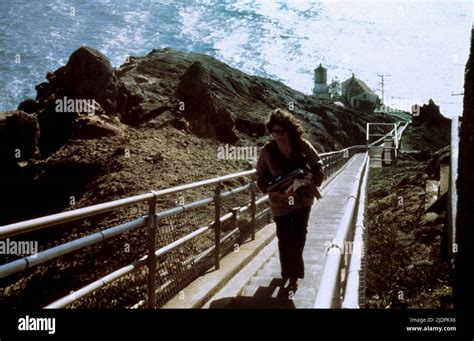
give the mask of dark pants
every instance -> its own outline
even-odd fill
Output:
[[[303,254],[306,238],[308,221],[311,209],[311,206],[303,206],[302,208],[296,209],[288,214],[281,216],[274,217],[278,239],[278,243],[281,267],[281,276],[284,278],[304,278],[304,267]]]

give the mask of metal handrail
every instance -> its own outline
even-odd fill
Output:
[[[148,225],[150,233],[148,234],[149,242],[148,254],[131,264],[121,268],[66,296],[50,304],[46,308],[63,307],[85,296],[111,282],[147,264],[149,265],[148,288],[149,307],[155,307],[155,299],[156,285],[154,277],[157,257],[169,252],[183,243],[213,228],[216,236],[216,267],[219,267],[220,226],[222,222],[231,218],[234,214],[228,213],[220,217],[220,202],[222,198],[228,197],[246,190],[251,190],[252,195],[250,204],[246,205],[238,210],[251,209],[252,221],[252,239],[255,239],[255,222],[256,206],[266,202],[268,195],[264,195],[258,198],[254,195],[256,186],[255,181],[225,192],[220,191],[220,184],[224,181],[236,178],[255,175],[256,169],[240,172],[165,189],[78,209],[7,225],[0,228],[0,239],[22,234],[56,225],[90,217],[119,208],[146,202],[149,207],[149,215],[134,220],[54,247],[36,254],[0,266],[0,278],[4,277],[63,255],[100,242],[127,231],[133,230]],[[154,232],[157,226],[157,220],[201,206],[214,202],[216,211],[216,220],[209,225],[191,233],[157,250],[154,247]],[[212,184],[216,184],[216,191],[214,196],[178,206],[158,213],[155,212],[157,197],[179,192]],[[365,146],[357,145],[338,151],[320,154],[321,159],[332,161],[325,164],[326,182],[344,164],[342,160],[349,159],[359,149],[365,150]]]
[[[336,235],[331,244],[327,250],[327,255],[320,284],[314,304],[314,308],[330,308],[339,305],[340,297],[340,278],[342,269],[341,264],[345,250],[345,243],[351,227],[363,171],[367,166],[368,152],[365,152],[364,161],[356,173],[356,177],[350,194],[344,208],[344,212],[337,229]]]
[[[71,293],[46,306],[47,309],[54,308],[63,308],[81,298],[99,289],[112,281],[117,279],[139,268],[147,263],[149,255],[147,255],[132,264],[117,270],[99,279],[77,291]],[[188,241],[212,229],[214,222],[188,234],[173,242],[162,247],[154,252],[155,259],[168,253]],[[233,213],[229,212],[220,218],[220,222],[227,221],[233,217]],[[225,239],[222,237],[221,242]],[[262,204],[264,201],[260,201]]]
[[[383,150],[384,153],[390,150],[390,155],[393,155],[395,162],[398,156],[398,150],[400,146],[400,141],[403,134],[410,122],[411,121],[407,121],[403,126],[401,125],[402,121],[400,121],[396,123],[390,123],[394,125],[394,128],[384,135],[372,134],[369,133],[369,128],[371,124],[376,124],[378,125],[383,123],[367,123],[367,129],[366,142],[367,148]],[[369,136],[382,136],[381,138],[369,144]],[[377,158],[373,156],[372,159],[374,161],[384,161],[384,157]],[[389,139],[394,141],[393,146],[387,145],[386,140]],[[384,124],[387,125],[387,123]]]
[[[123,267],[99,279],[77,291],[71,293],[44,307],[47,309],[63,308],[83,297],[84,297],[101,288],[107,284],[131,272],[140,268],[148,262],[149,255],[145,255],[137,261],[129,265]],[[190,240],[212,229],[214,221],[212,223],[196,230],[155,251],[152,257],[157,258],[162,256],[172,251],[181,245]],[[232,211],[219,218],[221,222],[227,221],[233,217]],[[223,242],[224,238],[220,240]]]
[[[11,224],[0,227],[0,238],[4,238],[64,223],[86,218],[127,206],[140,203],[147,202],[153,198],[175,193],[195,188],[213,184],[237,178],[255,174],[257,170],[250,170],[196,182],[161,190],[153,191],[147,193],[126,198],[64,212],[47,216]]]
[[[360,274],[363,270],[362,265],[362,261],[365,256],[365,252],[367,245],[364,244],[364,235],[366,232],[366,205],[368,190],[368,185],[367,187],[370,165],[370,155],[367,160],[367,165],[365,169],[362,181],[358,203],[357,212],[353,242],[351,250],[350,264],[347,274],[346,287],[342,304],[342,308],[349,308],[358,309],[360,306],[360,292],[361,288],[360,283],[361,281]]]
[[[337,151],[320,154],[320,158],[324,163],[323,169],[325,173],[325,177],[324,180],[330,179],[337,171],[342,165],[346,163],[346,161],[350,159],[355,153],[365,151],[367,146],[363,145],[355,145],[350,147]]]
[[[335,307],[352,308],[359,308],[360,273],[362,270],[362,264],[364,244],[365,216],[365,207],[367,195],[367,187],[370,159],[367,151],[363,163],[357,173],[356,180],[352,188],[351,193],[345,206],[343,216],[340,222],[334,238],[327,250],[327,255],[320,284],[314,304],[314,308],[331,308]],[[367,141],[367,147],[371,147],[388,137],[392,137],[395,141],[395,150],[398,149],[401,137],[410,122],[408,120],[403,126],[399,126],[401,122],[394,124],[394,128],[380,139],[370,144]],[[347,255],[347,244],[349,236],[353,236],[350,260],[347,256],[347,265],[345,257]],[[353,221],[357,202],[358,204],[358,209],[355,225]],[[341,293],[345,283],[344,298],[341,303]],[[344,283],[342,280],[342,274],[343,270],[345,275]],[[369,133],[367,128],[367,138]]]
[[[0,266],[0,278],[8,276],[12,274],[40,264],[63,255],[73,252],[85,247],[90,246],[123,233],[134,230],[140,227],[146,226],[146,216],[123,224],[109,228],[81,238],[56,246],[44,251],[37,253]],[[202,199],[170,209],[161,212],[156,214],[157,219],[161,219],[176,214],[181,213],[190,209],[200,207],[214,202],[214,198],[211,197]],[[253,184],[248,184],[229,190],[220,194],[222,199],[249,189]]]
[[[18,272],[75,251],[98,243],[116,236],[122,233],[133,230],[146,225],[146,218],[143,217],[108,229],[94,233],[78,239],[65,243],[26,257],[5,264],[0,266],[0,278],[3,278]]]
[[[341,150],[329,152],[323,153],[320,154],[320,157],[323,157],[335,154],[342,153],[347,150],[351,150],[357,148],[365,148],[365,145],[355,145],[345,148],[341,149]]]
[[[367,145],[370,147],[377,145],[383,142],[383,140],[389,137],[392,137],[392,135],[395,135],[395,138],[400,139],[403,132],[409,123],[409,121],[407,121],[405,125],[401,128],[401,132],[397,133],[400,128],[400,125],[402,121],[400,121],[396,123],[375,123],[378,125],[392,125],[395,127],[387,133],[378,135],[376,134],[369,134],[369,128],[370,124],[375,124],[373,123],[367,123],[367,131],[366,135]],[[369,144],[369,136],[382,136],[382,137],[375,141]]]
[[[213,178],[161,190],[153,191],[138,195],[112,201],[72,210],[42,217],[5,225],[0,227],[0,239],[1,239],[45,228],[86,218],[117,209],[136,204],[146,202],[154,198],[187,190],[217,183],[228,180],[256,174],[256,169],[250,170]],[[325,153],[321,153],[320,156],[324,161],[324,158],[333,155],[344,153],[344,151],[356,148],[366,148],[362,145],[356,145],[341,150]]]

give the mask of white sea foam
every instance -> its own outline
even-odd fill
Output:
[[[353,72],[375,90],[379,89],[377,73],[390,73],[385,85],[387,99],[434,99],[445,115],[458,114],[462,109],[462,96],[452,97],[451,92],[462,92],[465,63],[469,52],[470,30],[474,15],[474,4],[466,1],[435,2],[431,1],[369,1],[353,3],[348,1],[328,0],[317,2],[306,0],[291,0],[283,2],[264,0],[209,1],[201,0],[180,2],[166,1],[116,1],[103,0],[86,3],[80,0],[41,2],[18,0],[12,3],[0,2],[0,12],[7,13],[1,25],[2,34],[0,68],[2,72],[0,79],[5,90],[0,95],[0,110],[12,110],[26,96],[35,96],[34,85],[44,80],[46,73],[67,62],[70,53],[82,45],[92,46],[108,56],[115,67],[122,64],[128,54],[143,55],[152,49],[166,46],[210,54],[248,73],[280,80],[292,87],[305,93],[310,93],[313,85],[313,70],[321,61],[328,69],[328,81],[336,76],[341,80],[348,78]],[[13,58],[18,53],[22,55],[22,65],[15,64]],[[68,15],[71,6],[75,8],[75,17]]]

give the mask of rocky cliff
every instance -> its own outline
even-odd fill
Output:
[[[428,103],[421,106],[419,110],[418,114],[414,114],[412,120],[413,125],[416,126],[423,124],[434,128],[443,129],[449,132],[450,123],[450,119],[447,118],[440,113],[439,106],[431,99],[429,99]]]
[[[0,151],[3,163],[0,172],[2,191],[0,195],[0,225],[33,217],[91,205],[149,191],[208,178],[254,167],[248,160],[218,158],[218,148],[224,145],[259,147],[269,139],[265,131],[264,123],[270,111],[276,108],[287,108],[299,119],[306,131],[306,136],[320,152],[336,150],[345,146],[365,143],[366,122],[394,122],[400,118],[363,113],[334,105],[303,94],[276,81],[248,75],[208,56],[169,49],[154,50],[145,57],[132,57],[119,68],[112,68],[106,56],[90,48],[83,47],[74,52],[66,65],[47,75],[47,82],[37,85],[37,99],[27,99],[20,104],[17,111],[0,114]],[[17,307],[40,307],[95,279],[137,259],[146,251],[142,230],[137,230],[112,243],[105,243],[57,261],[2,280],[0,286],[9,289],[0,300],[0,306]],[[96,220],[87,219],[78,224],[66,224],[27,235],[32,240],[39,240],[41,250],[134,218],[146,212],[146,206],[107,213]],[[130,294],[136,287],[127,282],[112,288],[122,300],[113,302],[107,292],[95,298],[110,307],[122,307],[135,302],[136,297]],[[173,207],[182,199],[186,202],[212,194],[212,188],[205,193],[187,192],[184,198],[173,196],[158,199],[158,210]],[[133,246],[130,253],[123,252],[124,241]],[[224,182],[224,188],[235,187],[236,183]],[[84,109],[92,102],[93,113]],[[52,278],[56,289],[51,292]],[[184,228],[187,221],[180,222]]]
[[[269,138],[265,132],[264,123],[270,111],[276,108],[286,108],[294,113],[306,130],[306,136],[320,152],[340,149],[345,146],[365,143],[365,124],[369,121],[389,122],[398,120],[389,116],[384,118],[327,103],[293,90],[280,82],[246,74],[209,56],[175,50],[170,48],[154,50],[144,57],[130,57],[120,68],[114,69],[105,55],[91,48],[81,47],[71,55],[66,65],[46,75],[47,81],[37,85],[37,99],[28,99],[19,104],[18,111],[0,114],[1,158],[5,163],[0,172],[3,189],[1,198],[2,216],[0,224],[119,198],[149,190],[224,174],[252,167],[247,160],[217,160],[217,148],[225,143],[237,146],[261,146]],[[25,205],[25,195],[31,200]]]

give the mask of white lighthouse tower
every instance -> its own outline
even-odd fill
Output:
[[[313,91],[313,95],[314,95],[321,98],[325,98],[329,99],[330,95],[328,90],[327,79],[327,69],[323,67],[321,63],[320,64],[314,71],[314,79],[315,81]]]

